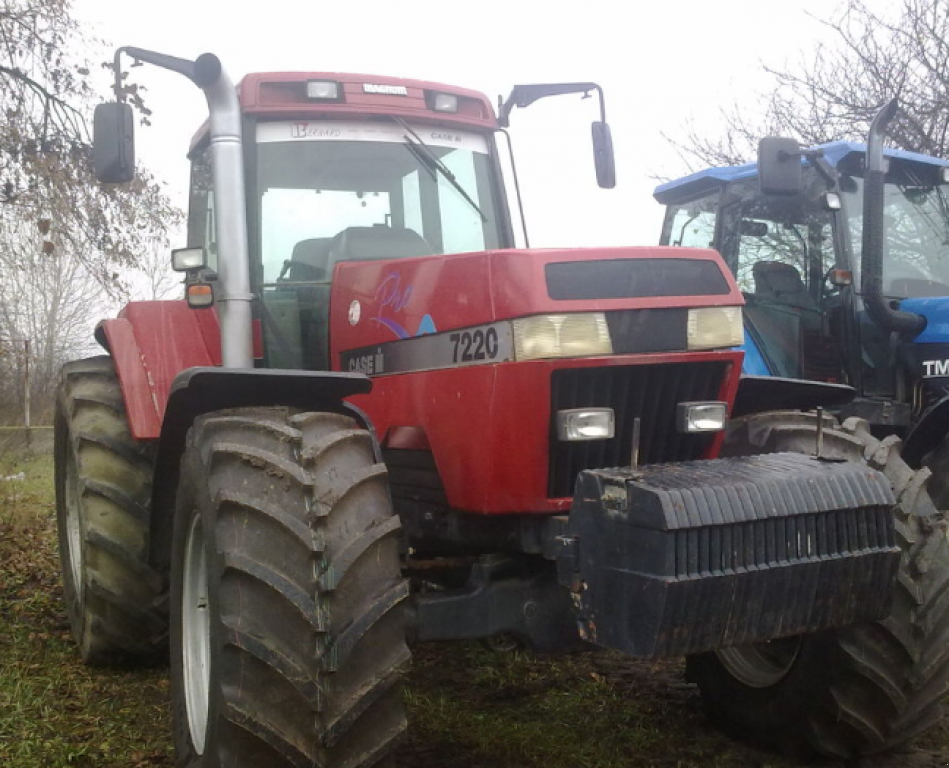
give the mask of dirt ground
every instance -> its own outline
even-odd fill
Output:
[[[583,653],[566,664],[548,659],[495,659],[487,663],[510,668],[503,685],[487,691],[472,674],[472,664],[479,665],[479,654],[472,647],[430,646],[416,649],[409,687],[438,694],[466,709],[468,718],[490,717],[502,733],[504,720],[532,720],[526,726],[560,732],[564,754],[549,753],[544,743],[531,755],[531,745],[514,737],[507,750],[500,740],[492,748],[479,743],[474,749],[466,734],[436,728],[429,714],[416,719],[408,741],[399,756],[399,768],[430,768],[437,765],[458,768],[510,768],[527,765],[568,768],[620,766],[634,768],[678,768],[714,766],[722,768],[800,768],[804,766],[879,768],[935,768],[949,765],[949,722],[934,730],[906,752],[871,758],[849,764],[826,760],[788,760],[726,737],[706,722],[698,691],[684,680],[684,662],[678,660],[655,662],[634,661],[610,652]],[[542,719],[535,706],[538,700],[556,697],[556,692],[586,700],[586,681],[593,681],[605,701],[622,706],[622,728],[601,728],[597,721],[604,716],[593,705],[580,726]]]

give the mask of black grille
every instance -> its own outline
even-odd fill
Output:
[[[640,464],[647,464],[698,459],[713,440],[712,434],[682,434],[675,429],[675,409],[680,401],[718,400],[728,363],[714,362],[570,369],[554,371],[551,383],[551,425],[548,494],[551,498],[572,496],[577,475],[581,470],[630,465],[633,424],[635,417],[640,417]],[[615,413],[616,435],[613,439],[582,442],[562,442],[556,436],[556,413],[561,410],[585,407],[611,407]]]

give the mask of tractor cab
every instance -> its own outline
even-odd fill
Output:
[[[760,181],[759,163],[704,170],[656,188],[655,198],[666,206],[661,243],[668,245],[716,248],[731,269],[745,298],[746,352],[745,373],[851,384],[861,395],[853,406],[873,422],[890,421],[896,426],[906,426],[915,412],[944,393],[945,380],[936,387],[919,363],[920,342],[949,342],[932,323],[922,335],[899,333],[874,321],[865,304],[861,270],[865,215],[863,207],[866,145],[835,141],[800,153],[800,180],[792,189],[773,191]],[[885,150],[881,291],[886,303],[934,319],[949,308],[949,189],[945,179],[946,161],[909,152]],[[867,400],[888,402],[885,417],[876,406],[860,405]],[[933,348],[923,345],[928,360]]]
[[[330,369],[328,322],[330,287],[336,263],[485,251],[514,245],[492,132],[496,124],[492,107],[482,95],[451,87],[391,78],[326,74],[249,74],[238,87],[242,115],[252,293],[262,298],[254,307],[262,331],[265,368]],[[206,126],[193,141],[188,247],[205,249],[213,273],[216,251],[209,135]]]

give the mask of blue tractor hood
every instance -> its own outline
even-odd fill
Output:
[[[734,181],[755,177],[757,173],[757,163],[749,163],[742,165],[725,167],[709,168],[660,185],[654,189],[654,198],[663,205],[672,204],[692,199]],[[833,167],[846,167],[855,170],[862,165],[862,159],[866,151],[866,144],[846,141],[838,141],[818,145],[810,149],[822,149],[824,160]],[[917,163],[932,166],[949,166],[949,161],[913,152],[895,149],[884,149],[884,156],[908,163]]]
[[[900,302],[900,309],[920,315],[926,318],[927,324],[923,331],[913,339],[913,343],[949,343],[949,297],[932,297],[930,298],[916,298],[906,299]]]

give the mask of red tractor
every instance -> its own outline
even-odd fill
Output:
[[[886,440],[878,442],[856,421],[838,429],[830,418],[787,411],[840,400],[848,387],[741,377],[742,297],[726,266],[712,250],[664,248],[517,250],[494,139],[513,108],[559,93],[597,92],[602,116],[592,127],[598,181],[613,186],[612,146],[599,90],[594,83],[518,86],[497,115],[482,94],[429,82],[333,73],[250,74],[235,88],[213,55],[188,61],[129,47],[121,53],[179,72],[206,92],[211,117],[193,141],[188,247],[173,254],[174,267],[185,274],[186,300],[132,303],[96,330],[107,355],[65,366],[56,421],[56,478],[64,587],[74,635],[88,663],[161,656],[170,640],[176,745],[179,766],[371,766],[386,761],[405,730],[400,683],[412,640],[509,639],[546,652],[603,646],[641,657],[686,655],[710,703],[726,699],[732,727],[784,744],[805,741],[819,751],[854,755],[902,743],[936,719],[947,673],[945,650],[932,648],[927,632],[912,641],[925,658],[890,658],[886,641],[922,611],[936,624],[946,617],[947,548],[942,519],[927,501],[924,472],[913,474]],[[100,181],[127,182],[134,173],[131,109],[119,102],[98,107],[94,160]]]

